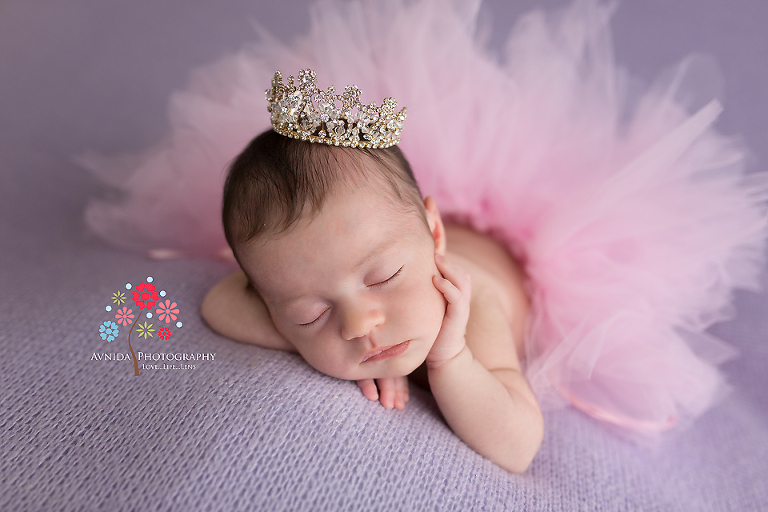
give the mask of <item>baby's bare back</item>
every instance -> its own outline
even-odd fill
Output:
[[[524,340],[525,324],[529,308],[529,300],[524,287],[524,273],[521,266],[503,246],[492,238],[462,226],[446,224],[447,256],[454,259],[470,273],[472,280],[472,296],[469,322],[467,328],[467,342],[474,353],[479,352],[488,353],[489,359],[495,359],[496,354],[490,353],[499,351],[506,353],[510,347],[505,347],[511,340],[518,360],[522,361],[525,356]]]

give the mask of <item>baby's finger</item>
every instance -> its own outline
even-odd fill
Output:
[[[390,409],[394,407],[396,394],[395,379],[390,378],[377,379],[380,397],[379,401],[385,408]]]
[[[435,286],[444,296],[449,303],[454,304],[458,302],[462,295],[462,291],[446,278],[435,275],[433,278],[433,282]]]
[[[459,265],[441,255],[436,253],[435,259],[438,269],[444,277],[460,290],[468,292],[471,285],[471,281],[469,273]]]
[[[401,377],[396,380],[396,391],[394,407],[400,410],[404,409],[405,405],[409,400],[409,389],[407,377]]]
[[[378,400],[379,396],[376,385],[373,379],[364,379],[356,381],[357,383],[366,398],[373,401]]]

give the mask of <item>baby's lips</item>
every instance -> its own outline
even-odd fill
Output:
[[[368,353],[363,360],[362,363],[369,361],[376,361],[382,359],[387,359],[399,355],[408,348],[410,339],[398,344],[379,348]]]

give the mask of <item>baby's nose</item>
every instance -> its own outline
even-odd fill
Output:
[[[342,335],[344,339],[350,340],[368,335],[374,328],[383,322],[384,316],[379,308],[371,307],[352,307],[347,309],[342,328]]]

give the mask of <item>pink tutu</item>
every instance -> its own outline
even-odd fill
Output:
[[[698,103],[689,87],[707,62],[689,58],[644,93],[614,64],[608,24],[611,9],[586,0],[556,13],[533,12],[521,18],[510,33],[502,59],[494,58],[478,41],[475,24],[478,2],[382,1],[361,3],[321,3],[313,8],[310,34],[288,46],[261,32],[257,42],[194,73],[188,88],[171,96],[169,137],[142,155],[107,159],[88,154],[80,159],[87,168],[128,194],[122,203],[94,201],[86,211],[87,225],[113,244],[155,255],[219,257],[228,253],[220,221],[221,191],[228,163],[257,134],[270,127],[264,94],[276,69],[287,75],[308,67],[317,70],[320,87],[359,85],[365,104],[391,95],[409,111],[400,146],[410,161],[424,194],[434,196],[443,214],[500,238],[526,267],[532,310],[527,335],[527,376],[544,409],[571,404],[593,416],[632,432],[650,434],[691,422],[724,395],[727,386],[717,366],[735,352],[704,329],[732,315],[733,288],[755,289],[762,266],[767,227],[768,174],[744,174],[744,150],[712,128],[721,108],[716,101]]]

